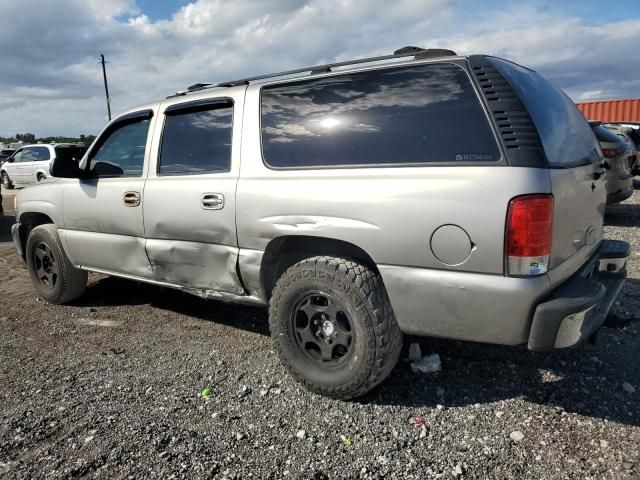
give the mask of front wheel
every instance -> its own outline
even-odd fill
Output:
[[[397,363],[402,345],[402,334],[397,324],[388,298],[380,277],[368,267],[346,259],[322,256],[304,260],[290,267],[277,282],[270,302],[269,319],[274,346],[282,362],[294,377],[312,391],[328,396],[347,399],[365,394],[385,379]]]
[[[6,189],[13,189],[14,186],[6,172],[2,172],[1,174],[1,178],[2,184]]]
[[[39,296],[50,303],[60,304],[69,302],[79,297],[84,293],[87,283],[87,272],[75,268],[68,259],[61,246],[56,226],[50,224],[43,224],[32,229],[27,240],[26,255],[27,267],[33,284]]]

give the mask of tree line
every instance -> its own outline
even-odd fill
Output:
[[[0,143],[12,143],[21,141],[28,144],[31,143],[82,143],[89,145],[95,139],[95,135],[86,135],[82,134],[78,137],[64,136],[57,136],[41,137],[37,138],[33,133],[18,133],[11,137],[0,137]]]

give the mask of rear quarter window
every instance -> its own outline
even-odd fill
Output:
[[[525,106],[535,125],[542,142],[549,166],[556,167],[568,167],[596,162],[601,159],[595,137],[587,120],[578,109],[573,101],[561,90],[536,72],[505,60],[489,57],[488,60],[503,74]]]
[[[266,86],[262,89],[261,108],[262,145],[265,164],[275,168],[293,168],[343,166],[397,165],[443,163],[482,163],[497,162],[502,157],[493,132],[467,73],[455,64],[430,64],[426,65],[375,70]]]

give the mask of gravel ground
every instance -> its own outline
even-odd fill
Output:
[[[202,300],[178,292],[107,277],[91,276],[87,295],[71,306],[53,306],[37,300],[23,265],[11,246],[0,244],[0,478],[147,478],[290,478],[311,479],[352,478],[639,478],[640,468],[640,189],[630,201],[609,210],[606,237],[624,239],[634,246],[628,282],[596,344],[567,351],[534,355],[526,349],[419,338],[423,353],[438,352],[444,367],[438,374],[414,374],[402,360],[389,379],[367,397],[351,402],[331,400],[307,392],[286,375],[270,346],[266,311]],[[409,419],[420,416],[425,425],[413,425]],[[207,399],[198,394],[207,387],[212,393]],[[632,394],[624,390],[625,381],[636,389]]]

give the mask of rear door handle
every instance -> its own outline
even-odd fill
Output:
[[[139,192],[131,191],[129,191],[124,193],[123,202],[124,200],[124,205],[128,207],[136,207],[140,205],[140,203],[141,197]]]
[[[224,206],[224,195],[219,193],[203,193],[201,196],[201,206],[203,209],[214,210],[221,210]]]

